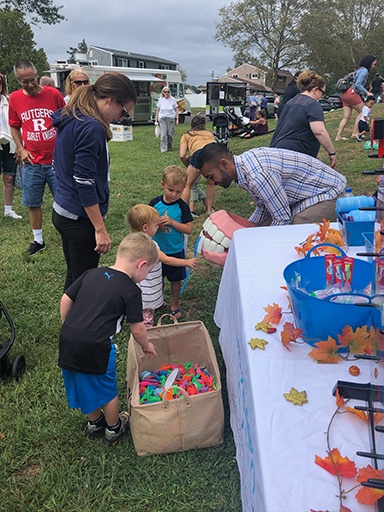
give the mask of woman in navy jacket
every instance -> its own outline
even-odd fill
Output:
[[[107,142],[112,138],[109,123],[122,117],[133,108],[136,98],[136,93],[133,84],[125,75],[110,72],[101,75],[93,85],[84,86],[76,90],[65,107],[53,114],[53,124],[57,129],[57,135],[54,156],[54,166],[57,177],[57,187],[53,209],[53,222],[62,239],[64,255],[67,263],[66,290],[86,269],[98,267],[100,254],[110,251],[111,242],[104,220],[108,210],[109,194],[108,178],[109,172],[109,156]]]

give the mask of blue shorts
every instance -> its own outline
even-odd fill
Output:
[[[198,162],[199,156],[202,150],[200,149],[196,151],[195,151],[190,158],[189,163],[192,167],[196,168]]]
[[[51,164],[39,165],[41,164],[27,164],[23,166],[22,173],[22,181],[23,185],[22,194],[22,205],[29,207],[39,207],[42,205],[45,186],[47,182],[53,196],[54,196],[56,189],[56,175]]]
[[[89,414],[93,412],[97,409],[103,407],[117,396],[116,351],[115,345],[112,344],[106,373],[102,375],[92,375],[80,373],[64,369],[62,369],[62,373],[66,390],[67,398],[69,407],[76,409],[80,409],[83,414]]]
[[[370,131],[370,127],[369,126],[364,120],[360,120],[358,124],[358,129],[359,133],[363,131],[368,132]]]
[[[185,267],[177,267],[169,265],[162,263],[162,271],[163,277],[165,277],[171,282],[182,281],[186,276],[186,271]],[[168,256],[181,259],[185,259],[185,254],[184,250],[180,252],[175,254],[169,254]]]

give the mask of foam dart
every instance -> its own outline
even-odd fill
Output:
[[[381,169],[372,170],[370,170],[362,171],[363,176],[364,175],[380,175],[384,174],[384,168],[380,168]]]
[[[175,368],[170,374],[167,378],[165,383],[164,386],[165,389],[169,389],[174,383],[178,374],[178,368]]]

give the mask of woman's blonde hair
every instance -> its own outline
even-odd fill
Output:
[[[121,258],[125,258],[129,261],[144,260],[151,266],[158,262],[158,250],[152,239],[147,234],[139,232],[131,233],[124,238],[117,249],[117,257]]]
[[[90,83],[90,79],[87,73],[81,68],[74,68],[69,74],[66,79],[65,88],[65,92],[67,95],[71,95],[74,91],[73,90],[73,83],[76,79],[77,75],[81,74],[85,75],[88,79],[89,84]]]
[[[324,90],[326,83],[324,78],[313,71],[309,70],[303,70],[299,75],[297,79],[297,85],[301,91],[311,91],[314,87],[318,87],[319,89]]]
[[[97,79],[94,85],[90,85],[77,88],[73,93],[68,103],[62,110],[62,117],[71,114],[78,119],[79,112],[85,116],[95,118],[103,127],[108,141],[113,137],[108,123],[103,118],[98,108],[96,99],[112,98],[122,104],[129,102],[136,103],[137,95],[134,85],[128,77],[122,74],[115,72],[106,72]]]
[[[142,232],[144,224],[149,224],[156,218],[160,216],[157,210],[151,206],[144,204],[137,204],[128,211],[126,215],[126,219],[130,226],[132,232]]]

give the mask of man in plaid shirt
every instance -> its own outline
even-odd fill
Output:
[[[249,220],[257,226],[296,224],[322,222],[323,218],[329,219],[335,217],[335,207],[336,199],[343,193],[346,183],[346,178],[322,162],[307,155],[289,150],[263,147],[250,150],[238,156],[234,156],[223,144],[211,143],[204,147],[199,156],[198,169],[208,181],[227,189],[233,180],[249,193],[257,206]]]

